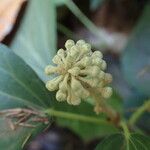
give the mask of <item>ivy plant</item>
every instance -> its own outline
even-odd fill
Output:
[[[140,84],[143,83],[142,79],[137,81],[134,75],[139,69],[135,68],[135,72],[132,68],[134,65],[134,59],[131,61],[129,53],[137,55],[136,48],[133,43],[137,40],[134,37],[128,47],[133,51],[127,50],[123,60],[125,74],[127,71],[127,66],[128,58],[132,63],[128,68],[134,76],[127,76],[130,83],[147,96],[147,99],[127,120],[124,114],[123,102],[119,95],[111,87],[106,85],[110,83],[112,79],[111,75],[105,72],[106,63],[102,58],[102,53],[98,51],[94,52],[91,51],[91,46],[83,40],[79,40],[76,44],[72,40],[68,40],[65,45],[65,50],[61,49],[57,52],[56,47],[57,43],[56,24],[56,7],[63,4],[67,6],[77,17],[80,16],[80,21],[92,32],[96,34],[98,30],[94,25],[79,9],[71,0],[61,0],[59,1],[45,0],[44,3],[40,0],[33,0],[28,2],[27,8],[19,29],[10,48],[0,43],[0,147],[4,150],[23,150],[30,141],[38,134],[51,125],[53,119],[58,124],[72,129],[85,140],[98,137],[107,137],[99,144],[98,144],[95,150],[111,150],[112,146],[116,150],[148,150],[150,147],[150,138],[141,130],[137,127],[136,123],[143,114],[148,111],[150,107],[149,92],[148,84],[149,80],[147,76],[143,79],[145,84]],[[145,11],[146,17],[149,13],[149,7]],[[147,47],[144,49],[148,54]],[[144,41],[146,46],[148,42]],[[46,76],[46,74],[50,75],[51,77]],[[52,65],[52,60],[55,65]],[[144,23],[138,27],[140,28]]]

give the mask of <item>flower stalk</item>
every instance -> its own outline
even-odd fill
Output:
[[[84,115],[78,114],[67,112],[54,110],[54,109],[51,108],[46,110],[45,109],[44,113],[50,116],[61,118],[72,120],[74,120],[84,122],[91,123],[99,125],[110,125],[115,128],[117,129],[112,122],[106,121],[105,119],[101,119],[97,117],[95,117]]]

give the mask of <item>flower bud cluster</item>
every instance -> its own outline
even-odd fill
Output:
[[[91,45],[87,43],[83,40],[80,40],[75,43],[73,40],[67,40],[65,44],[65,46],[66,50],[62,49],[59,49],[56,55],[52,60],[55,65],[54,66],[50,65],[48,65],[45,69],[45,73],[48,75],[53,75],[53,73],[56,77],[54,79],[50,80],[46,83],[46,87],[49,91],[53,91],[58,90],[56,94],[56,99],[59,101],[67,101],[69,104],[74,105],[79,105],[82,99],[86,99],[87,97],[91,96],[91,89],[93,89],[98,92],[97,93],[101,95],[102,98],[108,98],[112,95],[112,91],[111,87],[105,86],[112,81],[112,76],[109,74],[104,72],[107,66],[106,62],[102,59],[103,57],[102,53],[100,51],[96,51],[92,52],[91,49]]]

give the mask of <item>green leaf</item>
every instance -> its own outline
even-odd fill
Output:
[[[123,71],[126,79],[130,85],[131,85],[141,93],[149,97],[150,95],[150,27],[149,29],[150,23],[149,19],[150,11],[150,5],[148,4],[145,8],[142,16],[134,31],[124,52],[122,60]]]
[[[92,117],[97,118],[103,121],[104,121],[104,123],[98,124],[91,123],[78,121],[71,121],[63,118],[57,118],[58,125],[59,124],[63,126],[66,126],[72,129],[73,130],[83,138],[86,140],[88,140],[92,138],[101,137],[105,135],[109,135],[118,132],[118,128],[117,130],[112,124],[106,122],[106,117],[104,114],[96,115],[93,109],[94,109],[94,106],[88,103],[83,101],[79,106],[68,106],[68,104],[62,103],[57,103],[54,108],[56,108],[56,110],[62,110],[67,112],[76,113],[74,114],[79,114]],[[115,94],[114,94],[111,99],[108,100],[110,105],[117,111],[120,112],[122,111],[122,103],[119,97]]]
[[[26,142],[35,136],[33,135],[36,134],[43,130],[45,127],[46,126],[39,123],[36,123],[36,128],[19,127],[17,129],[13,130],[10,127],[9,120],[3,119],[5,118],[0,118],[0,147],[4,150],[22,150],[24,147],[26,143]]]
[[[22,60],[4,45],[0,45],[0,110],[15,108],[22,107],[35,108],[39,110],[50,106],[50,96],[45,87],[43,83],[23,60]],[[4,150],[21,150],[25,143],[28,138],[42,130],[45,126],[44,124],[38,123],[34,124],[37,126],[35,128],[19,127],[17,129],[13,130],[11,129],[10,124],[8,119],[0,118],[0,147]]]
[[[124,139],[126,138],[123,136],[125,135],[117,133],[119,134],[115,134],[110,136],[103,141],[99,144],[97,146],[95,150],[112,150],[112,147],[115,150],[149,150],[150,146],[150,138],[140,134],[134,134],[136,133],[131,134],[129,140],[128,138],[128,142]],[[127,144],[127,142],[128,143],[128,147]]]
[[[11,46],[15,53],[21,57],[38,75],[44,82],[47,79],[43,71],[46,65],[49,64],[56,52],[56,17],[55,6],[54,1],[50,0],[44,0],[44,2],[40,0],[32,0],[28,2],[28,4],[27,9],[19,30]]]
[[[28,65],[27,66],[23,60],[22,60],[17,56],[10,50],[5,46],[4,45],[0,45],[0,109],[1,109],[26,105],[26,106],[31,107],[42,108],[46,108],[50,106],[51,101],[49,92],[46,89],[43,82],[41,81]]]

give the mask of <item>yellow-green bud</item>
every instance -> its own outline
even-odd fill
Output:
[[[103,60],[97,57],[96,57],[92,59],[92,65],[94,65],[101,66],[101,65],[103,61]]]
[[[58,65],[62,64],[62,62],[61,58],[57,55],[55,55],[53,59],[52,58],[53,63]]]
[[[71,87],[75,93],[78,89],[82,88],[82,86],[80,82],[80,80],[79,82],[76,78],[75,80],[75,77],[72,76],[71,81]]]
[[[70,74],[66,74],[63,80],[63,82],[62,80],[59,84],[59,89],[62,91],[67,92],[68,86],[68,81],[69,77],[68,79],[69,75]]]
[[[85,44],[83,44],[82,47],[82,54],[86,54],[90,52],[91,50],[91,45],[87,43]]]
[[[61,57],[65,57],[65,51],[63,49],[59,49],[57,52],[57,55]]]
[[[66,53],[63,49],[59,49],[57,53],[57,55],[61,58],[63,63],[65,62]]]
[[[101,69],[104,70],[107,68],[107,65],[105,61],[103,60],[101,64]]]
[[[63,78],[62,74],[61,76],[59,76],[51,80],[46,83],[46,87],[49,91],[53,91],[58,89],[59,84],[62,80]]]
[[[84,88],[80,82],[81,81],[79,81],[73,77],[72,76],[71,84],[71,88],[73,92],[77,95],[82,98],[87,98],[89,96],[89,92]]]
[[[51,65],[48,65],[45,69],[45,74],[50,75],[57,72],[58,68]]]
[[[82,102],[81,101],[80,97],[75,94],[73,90],[72,92],[72,89],[69,89],[67,100],[68,104],[74,105],[78,105]]]
[[[56,95],[56,99],[59,101],[65,101],[67,98],[67,94],[64,92],[60,90],[58,91],[57,91]]]
[[[99,51],[94,51],[92,55],[93,58],[96,58],[97,57],[101,59],[103,58],[103,54]]]
[[[65,44],[66,49],[69,50],[70,50],[71,47],[75,45],[75,42],[72,40],[67,40]]]
[[[79,40],[78,42],[77,40],[76,46],[80,47],[85,44],[85,41],[83,40]]]
[[[106,72],[100,71],[98,77],[100,81],[104,81],[105,73]]]
[[[71,56],[75,59],[78,57],[79,53],[80,53],[78,48],[76,47],[78,46],[73,45],[75,46],[72,46],[69,52]]]
[[[105,98],[109,98],[112,94],[112,88],[110,87],[106,87],[102,89],[101,92],[102,96]]]

